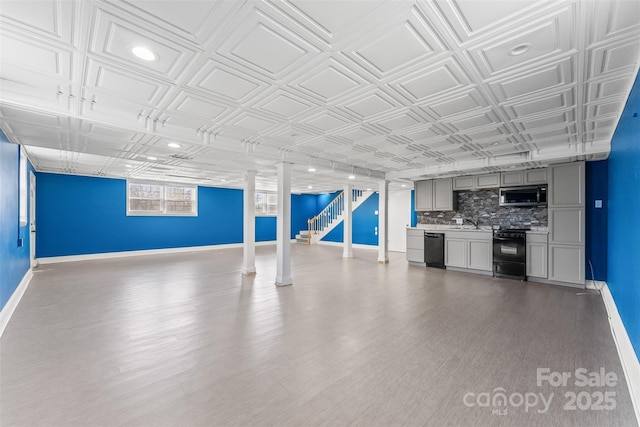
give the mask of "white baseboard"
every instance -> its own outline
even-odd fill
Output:
[[[586,280],[585,283],[585,288],[587,289],[596,290],[600,290],[604,288],[605,285],[606,287],[606,282],[602,281]]]
[[[351,244],[353,248],[361,249],[378,250],[378,246],[376,245],[355,244]],[[340,242],[322,241],[322,240],[317,242],[317,244],[331,246],[336,246],[343,247],[344,243]]]
[[[236,243],[232,244],[226,244],[170,248],[141,250],[88,254],[37,258],[40,265],[48,264],[92,260],[116,258],[125,257],[164,254],[217,250],[243,247],[243,243]],[[256,246],[276,245],[276,241],[255,242]],[[296,241],[293,238],[292,242]]]
[[[5,305],[0,313],[0,337],[1,337],[10,319],[18,305],[28,286],[33,276],[33,272],[30,268],[25,274],[17,287]]]
[[[610,325],[615,344],[619,354],[634,408],[638,424],[640,424],[640,364],[623,323],[612,295],[606,282],[599,282],[605,285],[601,288],[601,293],[608,315]]]

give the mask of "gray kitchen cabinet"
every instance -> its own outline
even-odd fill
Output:
[[[407,244],[406,255],[407,261],[412,262],[424,263],[424,230],[420,229],[414,229],[408,228],[406,231],[406,240]]]
[[[584,162],[576,162],[572,163],[553,165],[549,167],[549,177],[548,204],[549,208],[576,207],[580,207],[584,208],[585,196],[585,167]]]
[[[537,169],[531,169],[523,171],[523,179],[524,185],[538,185],[547,184],[548,180],[548,168],[539,168]]]
[[[415,197],[415,211],[449,211],[454,210],[453,187],[453,182],[452,178],[444,178],[446,179],[427,180],[417,181],[414,183]]]
[[[548,277],[548,268],[547,264],[548,258],[548,249],[547,234],[530,233],[528,232],[526,236],[526,275],[529,277],[535,277],[545,279]]]
[[[496,188],[500,187],[500,173],[495,173],[493,174],[489,174],[479,175],[475,177],[475,188],[477,189],[492,188]]]
[[[568,245],[549,245],[549,273],[548,278],[555,281],[572,283],[584,285],[585,278],[584,275],[585,271],[584,258],[584,246]]]
[[[548,266],[548,280],[578,284],[584,286],[585,272],[585,168],[584,161],[571,163],[553,165],[549,167],[548,207],[549,225]]]
[[[452,178],[446,178],[444,179],[437,179],[433,181],[433,211],[449,211],[453,210],[453,197]]]
[[[492,240],[481,240],[469,239],[467,244],[468,256],[467,268],[479,270],[492,271]]]
[[[414,203],[416,211],[433,211],[433,180],[422,180],[414,182],[414,196],[415,198]]]
[[[567,244],[584,245],[585,231],[584,227],[585,217],[585,212],[584,208],[577,208],[558,208],[550,209],[548,215],[549,215],[550,243],[555,244]]]
[[[445,238],[445,266],[450,267],[467,268],[467,239],[449,238]]]
[[[453,191],[466,190],[471,190],[474,188],[475,176],[463,176],[459,177],[453,177]]]
[[[523,171],[510,171],[501,173],[500,186],[505,187],[520,186],[524,184],[524,176]]]
[[[495,173],[493,174],[488,174],[457,177],[453,178],[453,191],[482,189],[487,188],[496,188],[500,187],[500,173]]]
[[[447,231],[445,234],[445,266],[450,267],[488,271],[492,271],[492,231],[462,231]]]

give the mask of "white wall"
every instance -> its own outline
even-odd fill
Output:
[[[388,232],[389,242],[388,250],[398,252],[406,252],[406,228],[411,225],[411,190],[404,190],[400,191],[389,191]]]

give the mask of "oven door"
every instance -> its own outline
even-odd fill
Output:
[[[493,237],[493,255],[494,261],[505,262],[513,262],[524,263],[526,259],[525,256],[525,245],[522,239],[503,237]]]

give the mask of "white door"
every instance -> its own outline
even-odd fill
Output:
[[[388,225],[388,250],[396,252],[406,252],[406,228],[411,225],[411,190],[403,190],[401,191],[389,191],[389,198]]]
[[[36,205],[35,207],[36,201],[36,178],[32,171],[30,174],[30,180],[29,178],[30,186],[29,199],[30,206],[29,219],[30,241],[30,267],[33,268],[37,266],[36,253]]]

